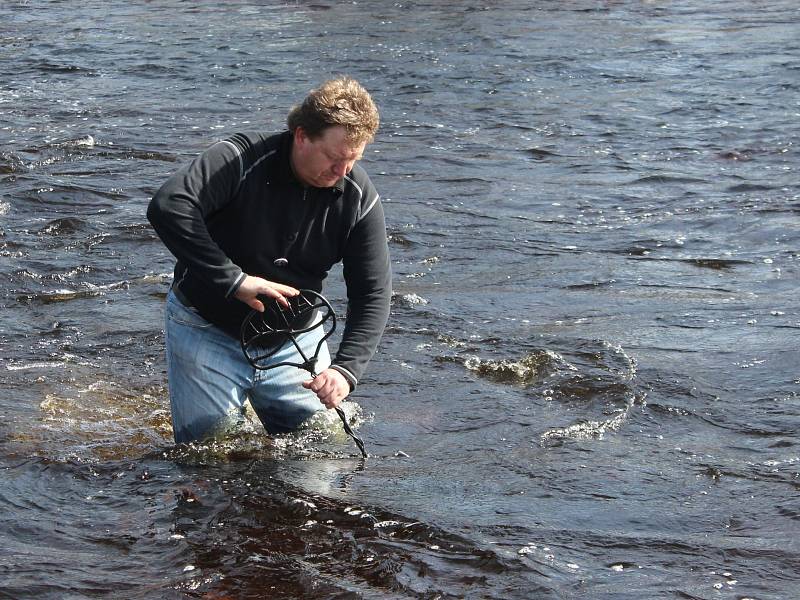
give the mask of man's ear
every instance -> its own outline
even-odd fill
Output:
[[[294,142],[301,145],[308,141],[308,137],[305,131],[301,126],[297,126],[293,133],[294,138]]]

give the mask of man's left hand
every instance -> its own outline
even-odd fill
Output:
[[[317,395],[321,402],[328,410],[336,407],[350,394],[350,384],[343,374],[336,369],[328,368],[318,375],[313,379],[303,382],[303,387],[311,390]]]

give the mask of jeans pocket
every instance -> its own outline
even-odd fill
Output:
[[[192,307],[187,307],[175,297],[170,296],[167,303],[167,318],[172,322],[176,324],[201,329],[206,329],[214,326],[207,321]]]

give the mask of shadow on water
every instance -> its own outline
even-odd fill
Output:
[[[507,577],[529,571],[514,557],[505,557],[433,526],[382,510],[342,500],[332,494],[311,493],[286,480],[329,481],[335,486],[346,486],[348,479],[357,478],[365,467],[353,461],[303,461],[283,463],[256,460],[220,469],[223,480],[208,487],[207,481],[199,481],[193,490],[183,490],[174,510],[175,532],[191,549],[195,559],[194,567],[203,571],[183,586],[189,590],[200,582],[205,592],[238,598],[260,598],[269,593],[290,598],[325,597],[379,597],[458,598],[478,583],[488,597],[506,598]]]
[[[58,598],[66,594],[123,594],[128,598],[283,598],[336,597],[460,598],[478,585],[483,598],[513,598],[515,585],[535,586],[528,578],[540,569],[527,557],[478,544],[462,536],[388,510],[359,503],[353,485],[375,465],[405,458],[372,456],[365,461],[350,454],[347,437],[336,430],[338,419],[326,414],[298,434],[268,438],[249,420],[237,431],[204,444],[168,445],[169,420],[150,393],[101,382],[78,390],[73,398],[50,395],[42,402],[40,420],[24,434],[10,435],[3,443],[4,470],[8,483],[0,494],[5,510],[3,543],[17,558],[16,569],[5,578],[4,591],[14,597]],[[362,411],[350,402],[349,415],[358,425]],[[543,587],[536,597],[550,597]]]

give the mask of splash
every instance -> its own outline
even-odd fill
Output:
[[[320,411],[295,432],[272,436],[266,434],[251,407],[246,403],[242,419],[238,414],[206,441],[174,447],[172,443],[172,427],[164,389],[127,390],[115,382],[98,381],[72,395],[48,394],[40,405],[40,427],[33,431],[30,440],[36,444],[34,454],[61,461],[93,462],[140,457],[153,452],[163,452],[173,459],[188,459],[206,463],[250,458],[313,457],[347,456],[351,453],[350,440],[342,430],[341,424],[334,411]],[[361,407],[352,402],[343,403],[348,420],[355,429],[365,421]]]
[[[520,386],[536,394],[538,400],[563,406],[572,423],[547,429],[540,437],[540,443],[545,445],[567,439],[602,439],[606,433],[617,431],[624,426],[633,407],[644,400],[644,395],[635,390],[636,362],[621,346],[604,340],[585,341],[577,343],[573,340],[570,345],[574,349],[564,355],[549,349],[536,349],[517,359],[490,359],[472,355],[460,360],[465,367],[480,377],[500,384]],[[494,340],[484,340],[484,347]],[[551,417],[558,411],[550,411]]]
[[[587,412],[594,405],[601,414],[598,418],[581,418],[569,425],[550,428],[540,436],[541,444],[546,445],[565,440],[602,439],[606,433],[618,431],[624,426],[634,406],[644,403],[645,394],[637,391],[634,384],[637,370],[635,360],[627,354],[621,346],[602,340],[598,342],[584,342],[574,361],[577,375],[564,379],[548,391],[550,400],[556,398],[562,403],[576,404]]]
[[[549,350],[544,350],[531,353],[518,360],[501,359],[501,360],[482,359],[476,356],[471,356],[464,360],[464,366],[480,376],[488,378],[496,382],[525,385],[537,383],[560,369],[577,370],[558,354]]]
[[[296,431],[284,434],[270,435],[266,434],[257,416],[248,402],[244,404],[243,419],[232,413],[230,421],[222,425],[218,431],[207,440],[174,446],[163,452],[164,457],[173,460],[195,464],[216,464],[242,460],[283,459],[343,458],[352,455],[352,442],[342,429],[341,423],[334,411],[320,411],[310,418]],[[341,405],[353,429],[357,429],[366,419],[360,406],[354,402],[346,402]]]
[[[618,413],[606,420],[593,421],[593,420],[577,422],[568,426],[549,429],[541,435],[540,440],[543,446],[552,444],[556,442],[568,439],[578,440],[593,439],[602,439],[607,432],[614,432],[619,430],[627,420],[630,411],[634,404],[634,398],[631,397],[624,408],[618,409]]]

